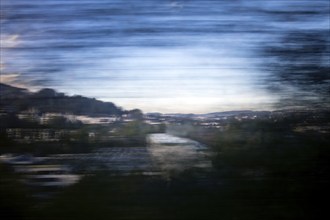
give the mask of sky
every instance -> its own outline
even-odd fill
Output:
[[[278,46],[286,36],[295,33],[317,33],[329,30],[329,18],[330,4],[328,0],[316,0],[312,1],[300,0],[180,0],[174,1],[166,0],[34,0],[1,0],[1,82],[28,88],[33,91],[46,87],[55,89],[70,95],[77,94],[112,102],[126,109],[138,108],[145,112],[182,113],[203,113],[220,111],[249,109],[254,110],[272,110],[286,97],[294,98],[304,96],[311,100],[318,98],[319,93],[293,84],[283,80],[283,75],[267,68],[277,62],[278,57],[264,54],[265,48]],[[330,66],[327,53],[318,65]],[[326,75],[322,80],[322,85],[329,86],[330,80]],[[284,66],[277,63],[278,70]],[[271,89],[276,85],[277,92]]]

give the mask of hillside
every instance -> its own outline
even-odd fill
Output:
[[[46,88],[34,93],[27,90],[0,83],[0,109],[12,112],[18,112],[26,110],[33,108],[38,109],[41,113],[44,112],[69,113],[77,115],[119,115],[123,113],[122,109],[111,102],[105,102],[94,99],[76,95],[77,96],[68,96],[63,93],[60,93],[52,89]]]

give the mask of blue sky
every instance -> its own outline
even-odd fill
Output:
[[[127,109],[139,108],[146,112],[172,112],[197,113],[243,109],[272,109],[281,97],[267,89],[268,83],[273,80],[273,76],[262,68],[268,61],[260,52],[265,44],[276,42],[288,31],[312,31],[329,29],[329,2],[325,0],[308,1],[300,0],[277,1],[273,0],[264,1],[258,0],[247,1],[183,0],[179,1],[161,0],[128,1],[112,0],[79,1],[49,0],[44,1],[12,0],[2,0],[1,5],[1,82],[25,87],[35,90],[45,87],[50,87],[69,94],[78,94],[112,102]],[[293,93],[299,90],[283,85],[280,90]]]

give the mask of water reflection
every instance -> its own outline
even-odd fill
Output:
[[[105,171],[113,174],[114,175],[132,175],[136,174],[141,175],[146,175],[157,174],[152,166],[152,165],[149,153],[146,149],[146,147],[110,147],[108,148],[101,148],[91,153],[79,154],[60,154],[52,156],[51,160],[61,163],[70,163],[75,171],[76,172],[84,174],[92,174],[98,171]]]

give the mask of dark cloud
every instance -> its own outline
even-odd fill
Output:
[[[267,58],[262,66],[263,70],[271,73],[270,78],[266,79],[264,83],[268,85],[269,90],[278,94],[281,98],[278,106],[289,106],[322,107],[329,107],[330,101],[330,45],[329,30],[303,31],[288,31],[282,34],[277,41],[271,42],[260,48],[262,52],[261,54]],[[290,90],[284,89],[290,87]]]

